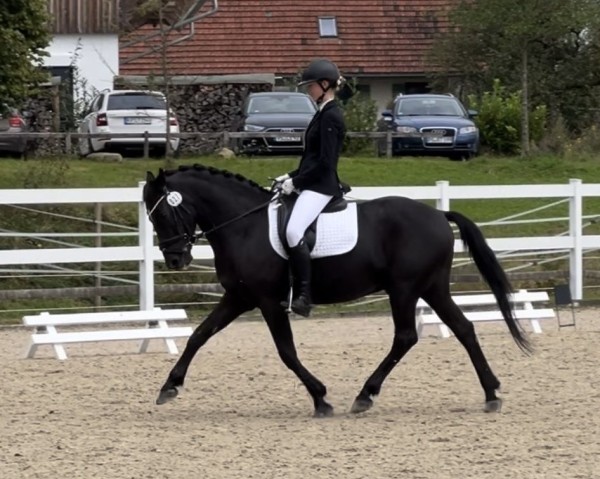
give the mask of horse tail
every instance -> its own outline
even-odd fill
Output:
[[[444,212],[446,218],[457,225],[462,239],[478,269],[494,295],[504,319],[513,338],[521,350],[527,353],[531,353],[533,349],[522,328],[515,316],[508,297],[512,291],[511,285],[495,254],[486,241],[481,231],[474,222],[458,212]]]

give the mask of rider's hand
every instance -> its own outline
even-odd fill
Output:
[[[281,186],[281,189],[284,194],[289,195],[293,192],[295,188],[293,182],[292,178],[288,178],[283,181],[283,182]]]
[[[290,176],[287,172],[286,174],[276,177],[274,181],[277,183],[281,183],[290,178]]]

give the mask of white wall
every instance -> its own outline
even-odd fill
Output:
[[[88,90],[94,89],[99,91],[108,88],[113,89],[113,77],[119,73],[119,49],[118,34],[62,34],[54,36],[48,50],[50,56],[45,59],[45,66],[52,67],[66,67],[76,64],[79,77],[86,80]],[[76,84],[75,90],[78,96],[83,95]]]
[[[369,84],[371,89],[371,98],[377,103],[378,113],[378,119],[380,118],[381,114],[387,107],[390,102],[393,98],[392,91],[392,84],[394,83],[394,79],[386,78],[373,78],[365,81],[364,83]]]

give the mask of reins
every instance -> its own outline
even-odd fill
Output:
[[[276,194],[268,201],[257,206],[208,230],[209,231],[201,231],[197,234],[190,234],[184,231],[184,232],[164,240],[158,244],[161,251],[168,252],[167,250],[168,246],[182,239],[186,241],[186,246],[195,244],[199,239],[204,238],[208,235],[213,233],[266,207],[271,203],[279,198],[280,194],[279,190],[276,190]],[[168,196],[169,192],[162,195],[148,213],[148,217],[151,219],[152,214],[163,200]],[[181,220],[180,215],[175,206],[170,205],[174,213],[175,221],[177,225],[177,229],[180,230]]]
[[[250,210],[219,225],[214,227],[206,232],[200,232],[196,239],[201,238],[218,230],[247,216],[268,206],[268,205],[279,197],[276,193],[269,201],[265,202]]]

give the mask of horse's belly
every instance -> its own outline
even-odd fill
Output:
[[[366,262],[358,262],[349,255],[342,255],[337,258],[331,257],[313,261],[312,288],[313,301],[317,304],[326,304],[350,301],[383,289],[383,272],[377,270],[373,265]]]

